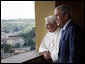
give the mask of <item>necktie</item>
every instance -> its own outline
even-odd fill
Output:
[[[64,34],[64,30],[62,30],[61,35],[61,40]]]
[[[62,30],[61,35],[61,37],[59,45],[59,51],[58,56],[59,56],[62,43],[62,40],[64,33],[65,30]]]

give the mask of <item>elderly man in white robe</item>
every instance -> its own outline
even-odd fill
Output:
[[[45,21],[46,27],[46,28],[48,31],[48,32],[45,36],[41,43],[39,50],[39,52],[43,54],[44,55],[44,59],[47,61],[50,61],[48,60],[52,59],[53,63],[56,63],[58,59],[59,46],[60,36],[61,28],[58,27],[58,23],[56,23],[55,17],[52,15],[45,18],[46,23]]]

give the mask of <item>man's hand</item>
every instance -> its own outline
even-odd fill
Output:
[[[44,59],[46,60],[50,60],[51,58],[50,52],[45,51],[44,53],[43,51]]]

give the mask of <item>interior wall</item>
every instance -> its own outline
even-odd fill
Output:
[[[45,22],[44,18],[50,15],[54,14],[55,5],[55,1],[35,1],[35,19],[36,33],[36,50],[38,50],[40,46],[40,44],[44,37],[47,32],[46,28],[45,27]]]
[[[72,11],[72,20],[76,23],[84,30],[84,1],[56,1],[56,6],[62,5],[66,5],[70,7]]]

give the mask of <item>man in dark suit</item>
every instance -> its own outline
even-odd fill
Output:
[[[83,40],[82,36],[83,38],[82,34],[83,34],[79,26],[72,21],[72,13],[69,7],[65,6],[66,5],[62,5],[57,7],[56,7],[54,15],[55,15],[56,19],[56,21],[58,25],[59,26],[63,28],[61,32],[61,38],[59,44],[59,50],[58,59],[58,63],[74,63],[83,62],[82,55],[83,57],[83,51],[82,53],[83,49],[82,51],[83,47],[82,45],[83,41]]]

